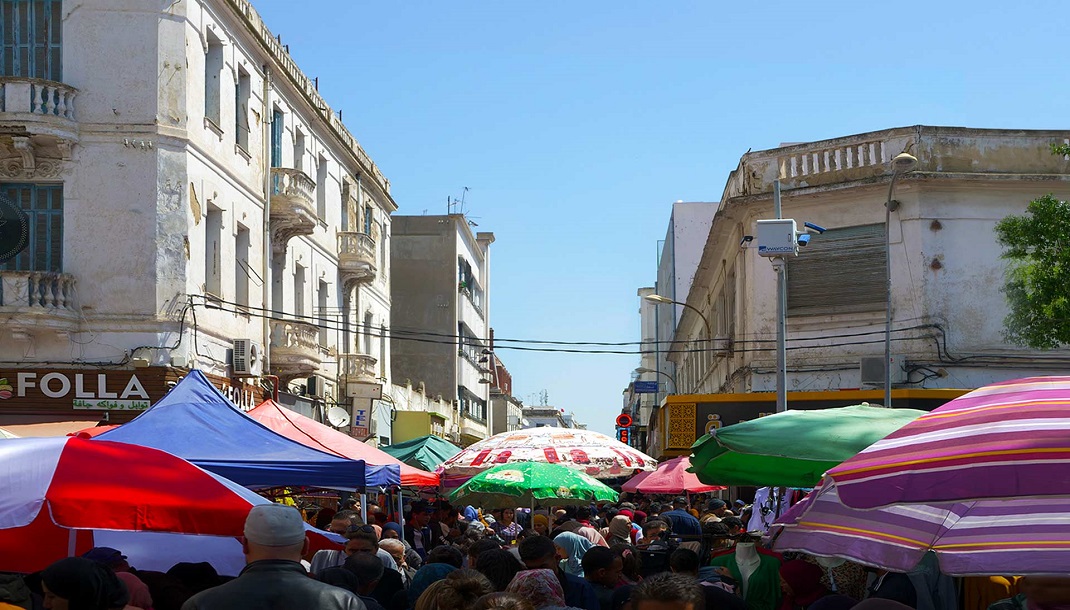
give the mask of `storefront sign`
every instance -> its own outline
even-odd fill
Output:
[[[0,379],[0,399],[38,399],[42,397],[67,402],[75,409],[136,410],[148,408],[150,397],[143,384],[133,372],[88,373],[20,371],[14,374],[14,383],[7,377]]]

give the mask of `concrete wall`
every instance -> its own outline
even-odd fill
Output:
[[[393,219],[391,261],[394,278],[391,286],[393,307],[392,313],[395,332],[391,338],[392,360],[392,377],[400,383],[424,381],[429,395],[441,394],[448,401],[456,400],[457,386],[457,344],[452,338],[457,334],[457,238],[447,218],[439,216],[398,216]]]

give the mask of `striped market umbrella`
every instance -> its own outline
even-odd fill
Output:
[[[1065,572],[1070,563],[1070,496],[1057,496],[960,502],[901,504],[868,510],[850,508],[841,503],[838,484],[826,477],[820,487],[780,518],[771,530],[774,549],[845,558],[864,564],[897,572],[907,572],[916,567],[928,551],[935,552],[941,571],[952,576],[1003,574],[1009,572],[1022,575]]]
[[[857,508],[871,508],[902,503],[923,503],[1070,495],[1070,377],[1036,377],[1009,381],[982,387],[952,401],[906,425],[829,471],[844,504]]]

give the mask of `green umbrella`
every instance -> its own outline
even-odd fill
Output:
[[[496,466],[474,476],[450,494],[450,500],[455,503],[463,503],[487,508],[531,506],[537,503],[545,506],[584,505],[593,502],[615,502],[619,496],[616,491],[583,472],[559,464],[536,462],[524,462]]]
[[[702,437],[692,446],[691,469],[703,483],[752,486],[774,486],[804,488],[814,487],[827,470],[852,457],[867,447],[925,413],[918,410],[875,407],[862,405],[815,410],[792,410],[724,427]]]
[[[458,447],[438,436],[429,435],[414,439],[380,448],[393,457],[411,466],[432,472],[444,462],[462,450]]]

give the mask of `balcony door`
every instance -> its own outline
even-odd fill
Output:
[[[63,236],[63,186],[59,184],[48,185],[0,183],[0,195],[7,197],[29,217],[29,245],[12,259],[0,265],[0,270],[62,272]]]
[[[62,46],[61,42],[62,22],[62,2],[58,0],[0,0],[0,75],[62,81]]]

